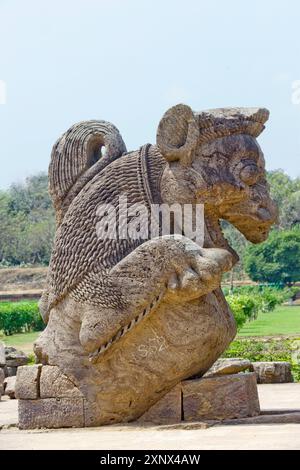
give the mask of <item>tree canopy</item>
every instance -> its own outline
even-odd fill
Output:
[[[269,237],[264,243],[257,245],[249,245],[246,249],[244,261],[245,269],[250,278],[255,281],[272,283],[291,284],[300,281],[300,226],[298,225],[291,229],[279,231],[274,230]]]
[[[26,179],[25,183],[21,184],[13,184],[8,191],[0,191],[0,264],[5,265],[34,264],[46,264],[49,262],[55,226],[54,217],[54,212],[47,188],[48,184],[47,176],[43,173]]]

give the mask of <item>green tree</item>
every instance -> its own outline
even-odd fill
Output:
[[[54,216],[54,212],[48,192],[48,180],[46,174],[39,174],[26,179],[25,183],[21,184],[13,184],[8,191],[4,191],[0,192],[0,263],[3,265],[18,265],[22,263],[29,264],[46,264],[49,262],[55,226]]]
[[[272,198],[276,203],[279,209],[279,228],[290,228],[297,223],[299,223],[300,215],[300,178],[293,179],[282,170],[281,169],[268,172],[267,177],[270,188],[270,193]]]
[[[259,245],[252,245],[247,247],[245,255],[245,269],[250,278],[254,281],[272,283],[280,283],[290,285],[300,280],[300,226],[298,225],[289,230],[273,231],[265,242]]]

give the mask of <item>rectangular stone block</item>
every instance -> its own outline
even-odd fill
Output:
[[[80,391],[72,381],[66,375],[62,373],[58,367],[54,366],[43,366],[41,371],[40,384],[40,398],[53,398],[58,397],[63,398],[74,397],[84,397]]]
[[[15,392],[16,398],[23,399],[35,399],[39,398],[39,384],[41,368],[41,365],[34,365],[30,366],[21,366],[17,368],[16,385]]]
[[[164,424],[172,424],[177,423],[181,421],[182,408],[181,391],[181,386],[180,384],[176,386],[156,403],[145,413],[137,421],[143,423]]]
[[[0,398],[1,400],[1,395],[5,394],[4,393],[4,382],[5,376],[3,368],[0,368]]]
[[[254,416],[259,414],[260,410],[255,373],[243,373],[237,374],[191,380],[183,381],[182,384],[183,416],[185,421],[210,420],[221,420]]]
[[[16,376],[12,376],[10,377],[6,377],[4,381],[4,390],[5,390],[4,394],[8,396],[12,399],[15,399],[15,392]]]
[[[19,429],[51,428],[57,428],[80,427],[84,427],[84,417],[83,398],[47,398],[49,399],[25,400],[19,400],[18,406],[19,418]]]
[[[0,341],[0,367],[4,367],[6,364],[5,351],[5,347],[4,343]]]

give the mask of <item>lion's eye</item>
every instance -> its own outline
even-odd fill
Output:
[[[259,177],[259,170],[256,164],[252,163],[245,166],[241,169],[240,173],[240,177],[243,182],[249,185],[252,185],[256,183]]]

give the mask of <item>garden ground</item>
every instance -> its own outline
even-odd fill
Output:
[[[300,336],[300,306],[279,306],[273,312],[260,313],[257,319],[246,324],[237,335],[241,337],[260,336],[278,336],[282,335],[289,336]],[[4,341],[9,346],[13,346],[24,351],[24,352],[28,354],[32,353],[33,344],[39,334],[38,332],[32,332],[30,333],[16,334],[9,336],[4,336],[0,337],[0,340]]]
[[[237,336],[267,336],[290,335],[300,335],[300,306],[283,306],[278,306],[275,310],[271,312],[259,313],[259,314],[256,320],[246,323]]]

